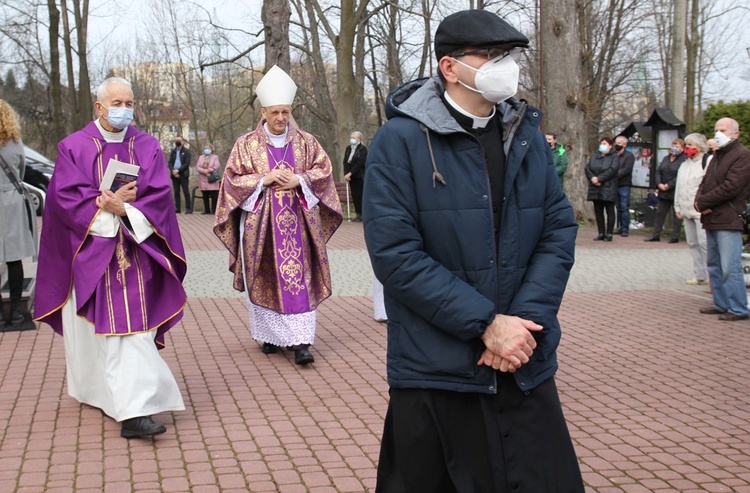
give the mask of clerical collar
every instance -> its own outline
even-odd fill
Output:
[[[489,123],[494,116],[496,109],[494,106],[491,114],[486,117],[482,117],[476,116],[468,112],[462,108],[452,99],[447,91],[445,91],[444,96],[447,103],[460,114],[470,119],[472,123],[472,129],[478,129],[485,128]]]
[[[101,133],[107,143],[122,143],[124,140],[127,128],[122,130],[118,132],[111,132],[103,128],[100,122],[100,119],[96,119],[95,124]]]
[[[267,122],[265,122],[263,127],[273,146],[277,148],[283,148],[285,145],[288,133],[288,124],[285,129],[284,133],[280,135],[276,135],[271,133],[268,128]]]

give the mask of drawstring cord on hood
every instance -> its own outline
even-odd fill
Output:
[[[433,188],[436,188],[436,181],[438,181],[445,186],[446,182],[442,176],[437,169],[436,162],[433,151],[430,138],[429,129],[425,126],[423,126],[427,139],[428,147],[429,151],[434,172],[432,177],[433,183]]]

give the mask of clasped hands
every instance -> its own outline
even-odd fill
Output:
[[[273,169],[263,177],[262,182],[263,186],[278,190],[290,190],[299,186],[300,184],[299,180],[292,170],[288,169]]]
[[[102,191],[101,195],[96,198],[96,205],[103,211],[112,213],[118,216],[125,216],[126,214],[124,203],[133,203],[136,199],[137,191],[136,182],[133,181],[119,188],[115,193],[109,190]]]
[[[532,332],[542,330],[543,327],[531,321],[514,316],[497,315],[481,337],[486,347],[480,359],[476,364],[489,366],[500,371],[513,373],[528,361],[537,345]]]

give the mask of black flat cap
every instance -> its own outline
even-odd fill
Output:
[[[436,31],[434,42],[435,53],[438,60],[455,50],[466,47],[493,47],[500,46],[529,47],[529,42],[528,38],[497,15],[485,10],[464,10],[450,15],[443,19]]]

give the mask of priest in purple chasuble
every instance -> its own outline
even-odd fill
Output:
[[[342,221],[342,210],[332,177],[332,164],[324,150],[313,136],[290,123],[292,105],[297,87],[287,73],[274,65],[257,85],[256,93],[261,104],[263,119],[255,130],[237,139],[228,160],[218,199],[214,231],[230,252],[230,271],[234,273],[234,289],[246,292],[252,337],[262,343],[261,349],[265,354],[276,353],[281,347],[295,351],[295,364],[304,365],[315,361],[309,347],[314,343],[317,306],[332,294],[330,268],[325,245]]]
[[[187,296],[182,285],[186,270],[185,254],[170,194],[171,186],[163,153],[156,139],[130,125],[133,118],[133,94],[129,81],[119,78],[109,78],[98,88],[95,108],[98,118],[59,143],[55,171],[48,187],[40,245],[35,303],[35,317],[63,335],[68,393],[78,401],[98,408],[121,424],[121,436],[128,438],[164,433],[166,427],[151,420],[151,415],[163,412],[185,410],[181,394],[173,375],[157,350],[165,346],[165,333],[181,319]],[[139,166],[137,177],[114,192],[100,189],[106,170],[114,161]]]

